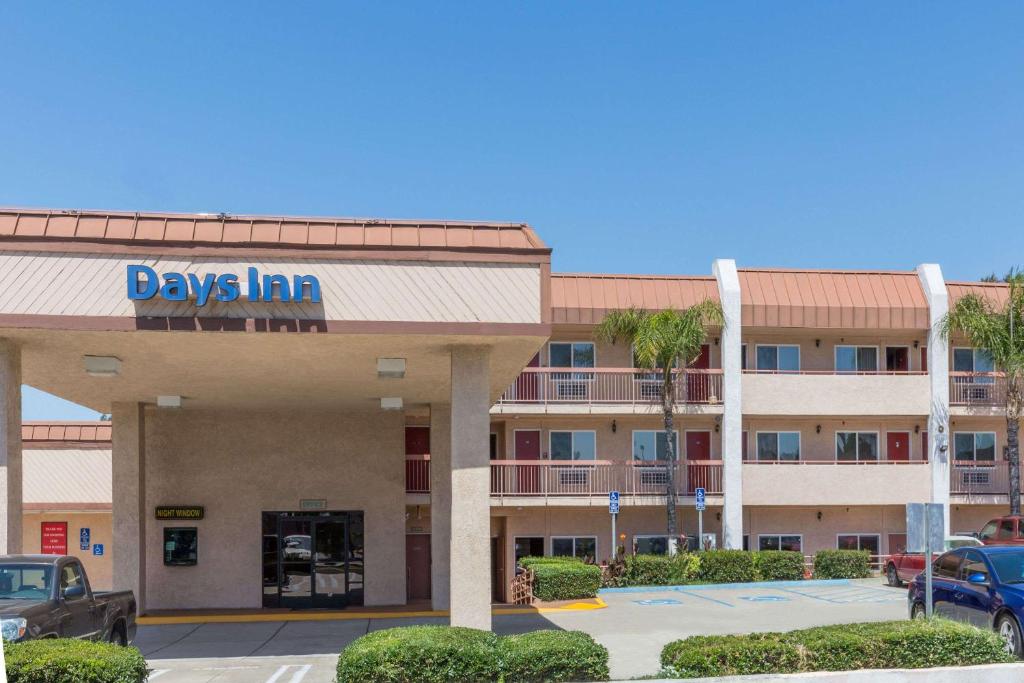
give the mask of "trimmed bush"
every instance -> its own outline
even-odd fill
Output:
[[[805,569],[803,556],[800,552],[790,551],[758,551],[753,554],[755,580],[762,581],[801,580],[804,576]]]
[[[699,554],[680,553],[675,556],[642,554],[625,556],[623,572],[618,581],[618,585],[629,586],[678,585],[690,583],[696,578],[700,564]]]
[[[465,681],[480,683],[500,680],[516,683],[608,680],[608,651],[583,632],[541,631],[500,638],[488,632],[465,628],[442,626],[413,626],[377,631],[361,637],[342,650],[337,666],[337,683],[397,683]]]
[[[1000,638],[993,632],[961,623],[938,619],[923,620],[828,626],[785,633],[768,633],[734,636],[694,637],[670,643],[663,649],[661,659],[665,676],[688,677],[895,668],[926,668],[942,666],[961,666],[1015,661],[1003,649]]]
[[[740,550],[711,550],[700,553],[699,567],[696,578],[701,582],[708,583],[725,583],[750,582],[755,580],[754,563],[753,553]]]
[[[813,577],[817,579],[843,579],[866,578],[871,575],[870,564],[870,559],[868,551],[847,550],[819,550],[814,557]]]
[[[46,639],[4,645],[7,678],[10,683],[141,683],[147,679],[148,673],[145,660],[137,649],[74,639]]]
[[[337,664],[337,683],[446,683],[453,680],[481,683],[497,680],[499,676],[497,651],[498,639],[492,633],[468,628],[441,626],[413,626],[376,631],[360,637],[343,650]]]
[[[530,567],[534,572],[533,593],[536,598],[543,601],[571,600],[595,597],[601,585],[601,571],[598,566],[577,562],[564,562],[562,563],[537,563]]]
[[[568,681],[603,681],[609,679],[608,651],[587,634],[579,631],[562,631],[546,630],[500,638],[498,645],[499,667],[505,681],[513,683],[538,683]]]

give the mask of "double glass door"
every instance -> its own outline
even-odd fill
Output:
[[[363,600],[363,516],[361,512],[326,512],[322,513],[264,512],[263,517],[263,601],[264,607],[278,607],[298,609],[319,608],[342,608],[348,605],[361,605]]]

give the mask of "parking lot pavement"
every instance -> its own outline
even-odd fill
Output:
[[[609,649],[612,678],[623,679],[657,673],[661,648],[669,642],[686,636],[787,630],[832,624],[901,619],[906,618],[906,589],[888,588],[879,578],[841,582],[802,582],[625,589],[601,592],[607,609],[539,614],[502,614],[494,616],[494,630],[503,635],[547,628],[587,631]],[[316,683],[333,680],[337,654],[349,643],[369,631],[398,626],[447,622],[445,618],[383,618],[373,619],[240,623],[182,624],[140,627],[136,643],[154,671],[150,678],[161,683],[192,683],[250,681],[258,683]]]

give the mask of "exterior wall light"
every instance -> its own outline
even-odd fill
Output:
[[[406,370],[406,358],[377,358],[377,373],[379,378],[388,378],[399,379],[404,378]]]
[[[816,429],[816,433],[819,434],[821,433],[821,426],[822,425],[818,424],[815,429]]]
[[[616,433],[617,431],[617,424],[615,419],[614,418],[611,425],[611,429],[612,433]]]
[[[119,358],[111,356],[93,356],[87,355],[83,357],[84,368],[87,374],[91,376],[102,377],[111,377],[120,375],[121,366],[121,362]]]
[[[816,516],[819,521],[822,520],[823,515],[821,511],[818,511]]]
[[[168,408],[177,409],[182,407],[182,397],[179,395],[162,395],[157,397],[157,408]]]
[[[381,409],[386,410],[403,410],[403,399],[400,397],[382,397],[380,400]]]

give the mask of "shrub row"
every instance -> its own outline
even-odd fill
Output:
[[[667,585],[682,585],[696,583],[736,583],[758,581],[789,580],[801,580],[804,575],[804,561],[801,553],[786,551],[762,551],[752,552],[737,550],[711,550],[698,553],[680,553],[674,556],[660,555],[637,555],[624,557],[622,572],[612,579],[609,585],[622,586]]]
[[[865,578],[871,575],[869,552],[865,551],[847,550],[819,550],[814,557],[814,579],[842,579]]]
[[[539,631],[520,635],[500,637],[488,632],[465,628],[441,626],[412,626],[378,631],[362,636],[343,650],[337,664],[337,683],[438,683],[451,681],[486,682],[503,680],[518,683],[608,680],[608,651],[588,635],[577,631]]]
[[[961,666],[1014,661],[1006,654],[996,633],[965,624],[938,619],[830,626],[783,633],[765,633],[734,636],[697,636],[669,643],[661,652],[662,674],[667,677],[695,677],[893,668],[926,668],[942,666]]]
[[[147,679],[148,674],[145,660],[137,649],[74,639],[47,639],[4,645],[7,680],[11,683],[141,683]]]
[[[527,557],[520,560],[521,565],[534,571],[533,593],[536,598],[543,601],[569,600],[595,597],[601,585],[601,571],[598,566],[585,563],[575,558],[555,557]]]

